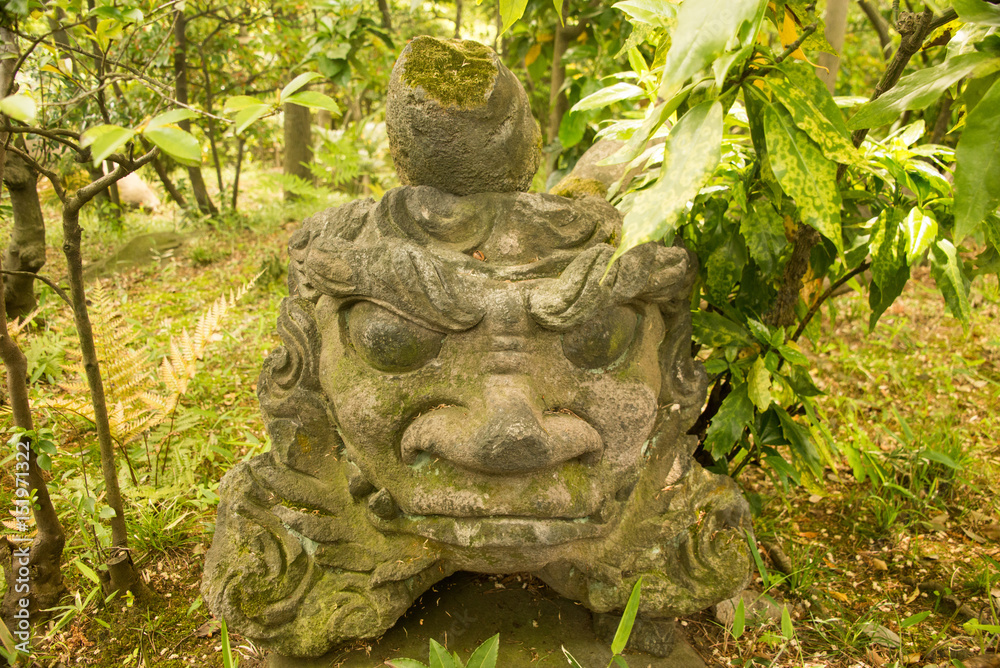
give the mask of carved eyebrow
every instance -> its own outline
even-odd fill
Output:
[[[385,305],[405,317],[419,321],[433,329],[445,332],[464,331],[476,325],[484,317],[485,310],[464,298],[465,288],[456,268],[426,249],[412,244],[388,243],[381,242],[371,245],[361,245],[335,237],[315,239],[300,264],[299,291],[313,290],[318,293],[343,298],[366,298]]]
[[[539,285],[528,292],[528,311],[532,318],[541,325],[549,329],[564,331],[582,324],[604,309],[639,299],[658,304],[662,307],[672,306],[689,291],[695,275],[686,250],[654,244],[645,244],[629,251],[608,268],[608,264],[615,249],[605,243],[583,251],[557,278],[538,281]]]

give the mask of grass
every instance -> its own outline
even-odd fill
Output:
[[[711,665],[874,667],[946,663],[948,657],[997,647],[996,635],[966,623],[961,606],[973,611],[985,626],[1000,604],[1000,504],[994,490],[1000,471],[1000,294],[993,277],[979,283],[973,295],[973,324],[968,334],[947,314],[924,269],[917,275],[871,336],[866,333],[867,307],[864,296],[843,296],[822,323],[822,339],[810,348],[832,442],[843,455],[818,486],[784,489],[763,470],[748,468],[740,483],[763,501],[756,525],[758,540],[781,545],[793,565],[784,578],[764,555],[772,596],[789,610],[787,624],[748,622],[737,639],[707,612],[682,622],[694,645]],[[107,535],[95,439],[90,423],[74,416],[42,411],[39,422],[54,429],[61,449],[53,462],[52,493],[69,536],[64,569],[71,595],[48,628],[35,630],[37,666],[222,666],[220,634],[199,598],[200,567],[212,536],[219,478],[235,463],[269,447],[254,393],[263,356],[279,343],[274,325],[283,293],[287,238],[303,215],[322,206],[314,203],[286,209],[272,188],[249,185],[256,199],[243,202],[249,212],[214,228],[185,220],[169,210],[156,216],[128,213],[121,232],[90,218],[85,248],[90,262],[102,257],[140,230],[180,230],[192,239],[167,258],[104,278],[148,351],[151,371],[168,348],[169,337],[190,326],[217,296],[263,270],[262,279],[231,314],[175,416],[126,449],[136,480],[122,460],[121,473],[135,558],[161,599],[151,610],[136,610],[126,601],[105,601],[89,576],[103,561]],[[45,287],[44,325],[22,339],[31,361],[33,400],[62,393],[64,351],[76,347],[70,313]],[[59,230],[51,226],[48,276],[64,276]],[[259,658],[252,645],[233,634],[233,649],[249,667]],[[5,470],[0,503],[8,507],[13,481]],[[943,597],[919,585],[944,583]]]

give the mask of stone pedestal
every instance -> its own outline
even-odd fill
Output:
[[[374,668],[389,659],[405,657],[428,662],[428,639],[433,638],[467,660],[477,646],[495,633],[500,632],[500,645],[497,666],[505,668],[565,668],[567,664],[560,647],[564,645],[585,668],[604,668],[611,659],[610,639],[586,608],[557,594],[539,581],[527,575],[502,577],[477,575],[462,572],[443,581],[424,594],[404,616],[382,638],[339,649],[319,659],[297,659],[271,654],[267,668]],[[677,632],[673,649],[667,657],[659,657],[629,648],[624,655],[631,668],[703,668],[706,664]],[[634,631],[641,634],[642,620]],[[603,615],[609,620],[615,615]]]

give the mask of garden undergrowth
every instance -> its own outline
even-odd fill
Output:
[[[746,621],[740,633],[720,625],[708,611],[681,623],[708,665],[872,667],[939,664],[999,647],[989,625],[1000,624],[1000,503],[995,492],[1000,469],[1000,290],[991,278],[974,289],[972,326],[967,334],[944,310],[925,269],[918,269],[903,295],[868,336],[866,298],[847,294],[824,317],[814,344],[805,348],[814,361],[830,438],[841,455],[822,481],[787,489],[763,470],[748,466],[739,481],[761,509],[755,523],[764,568],[754,585],[788,610],[787,623]],[[36,629],[36,666],[223,666],[221,633],[198,597],[202,563],[213,532],[219,478],[237,462],[269,447],[254,392],[263,357],[279,343],[275,330],[278,305],[283,296],[287,238],[306,212],[323,206],[312,202],[290,210],[272,203],[278,195],[260,187],[246,214],[221,225],[191,227],[192,240],[158,261],[102,278],[149,355],[151,373],[169,348],[170,337],[189,327],[220,294],[236,288],[261,271],[261,278],[228,317],[176,412],[144,437],[123,449],[120,469],[133,554],[159,599],[148,611],[123,600],[105,601],[95,578],[108,539],[93,426],[80,417],[52,411],[40,413],[40,425],[54,429],[58,443],[50,485],[69,537],[63,565],[70,594],[47,627]],[[76,346],[71,314],[44,286],[41,325],[20,339],[29,356],[34,401],[58,395],[67,372],[65,351]],[[166,213],[154,218],[130,213],[125,224],[133,232],[191,225]],[[91,261],[122,242],[125,236],[92,220]],[[231,639],[244,667],[258,664],[261,653],[235,634]],[[48,276],[65,274],[56,234],[50,237]],[[779,545],[793,568],[784,575],[766,546]],[[1,499],[8,507],[13,482],[5,472]]]

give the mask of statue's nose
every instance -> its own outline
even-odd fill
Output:
[[[512,387],[487,393],[483,416],[475,416],[471,408],[447,408],[438,410],[417,419],[404,434],[402,442],[403,462],[414,463],[421,452],[450,461],[460,467],[485,473],[502,474],[526,473],[548,469],[579,457],[590,464],[600,459],[603,441],[594,428],[576,415],[565,413],[543,413],[524,391]]]

